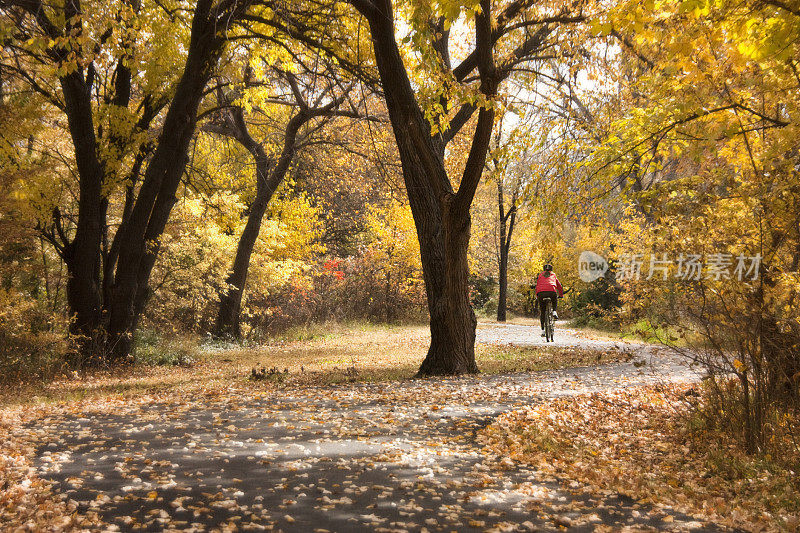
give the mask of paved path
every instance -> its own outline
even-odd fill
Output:
[[[475,433],[503,412],[551,397],[657,382],[694,380],[696,375],[679,362],[647,349],[640,354],[649,359],[645,366],[622,363],[569,370],[388,383],[280,389],[255,397],[210,401],[206,398],[174,403],[153,403],[114,414],[44,420],[28,430],[60,435],[38,451],[41,475],[56,481],[58,490],[87,508],[97,509],[108,522],[124,530],[202,530],[269,529],[288,531],[502,531],[551,530],[570,522],[570,531],[591,531],[598,524],[679,529],[715,530],[674,513],[668,522],[660,520],[670,511],[656,511],[615,495],[591,495],[576,484],[568,488],[525,467],[499,473],[474,441]],[[521,326],[480,328],[479,340],[501,342],[537,341],[538,330]]]
[[[606,350],[613,349],[636,352],[644,349],[651,350],[655,348],[654,346],[632,341],[617,340],[600,337],[579,329],[566,327],[568,321],[557,321],[555,325],[554,342],[548,343],[541,335],[541,329],[537,326],[514,324],[503,324],[495,322],[480,322],[476,334],[477,342],[491,344],[508,344],[522,346],[549,346],[572,347]]]

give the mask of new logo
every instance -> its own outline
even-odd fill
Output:
[[[580,279],[585,282],[589,283],[603,277],[608,269],[608,264],[605,258],[591,251],[583,251],[578,260],[578,271]]]

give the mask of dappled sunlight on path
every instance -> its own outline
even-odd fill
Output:
[[[198,529],[272,529],[286,531],[421,531],[548,530],[564,526],[592,530],[597,525],[688,528],[700,526],[687,517],[643,506],[614,494],[593,494],[578,484],[564,485],[531,469],[506,464],[502,457],[486,456],[475,441],[475,433],[501,413],[552,397],[659,382],[695,380],[693,372],[677,361],[649,352],[650,365],[623,363],[554,371],[366,384],[272,388],[260,393],[158,398],[109,411],[44,418],[24,428],[27,437],[38,442],[38,466],[42,477],[55,480],[57,490],[84,510],[97,510],[105,521],[124,530]]]

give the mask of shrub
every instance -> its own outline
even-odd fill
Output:
[[[703,274],[684,280],[673,273],[665,279],[658,275],[647,280],[647,274],[623,281],[623,309],[629,321],[643,325],[644,334],[656,337],[704,368],[709,407],[706,411],[708,421],[728,431],[750,455],[783,453],[774,443],[784,441],[776,435],[787,434],[795,444],[800,434],[796,425],[800,411],[800,301],[797,297],[800,284],[797,273],[799,236],[794,225],[790,231],[766,228],[786,228],[788,216],[794,217],[800,204],[800,193],[789,194],[777,193],[756,199],[747,195],[706,199],[704,232],[694,232],[685,212],[695,213],[697,209],[687,210],[681,203],[662,216],[658,226],[632,218],[627,233],[628,242],[619,247],[620,255],[640,252],[645,247],[673,258],[695,250],[703,252]],[[728,253],[730,268],[717,275],[708,270],[709,256]],[[740,217],[735,228],[730,225],[732,217]],[[768,213],[761,212],[763,204],[771,207]]]
[[[470,299],[474,308],[479,309],[484,307],[494,295],[497,282],[492,276],[483,276],[478,274],[472,273],[469,278],[470,290]],[[496,310],[497,303],[495,301],[494,310]]]
[[[45,305],[16,291],[0,289],[0,382],[7,383],[26,381],[32,379],[49,379],[66,369],[65,357],[69,348],[66,332],[66,321],[48,311]]]
[[[614,270],[608,270],[604,276],[588,284],[581,284],[576,286],[574,291],[571,295],[569,309],[573,315],[577,326],[600,325],[604,328],[619,326],[619,313],[622,302],[620,298],[621,288],[614,280]]]
[[[364,242],[352,256],[344,258],[324,257],[314,261],[309,257],[304,257],[302,262],[282,262],[282,268],[270,276],[260,276],[261,282],[248,288],[245,321],[251,336],[280,332],[295,326],[303,326],[315,322],[354,320],[366,320],[392,323],[418,319],[426,316],[425,294],[415,230],[409,207],[393,202],[383,210],[372,209],[368,217]]]
[[[330,259],[323,261],[303,276],[297,276],[283,286],[274,288],[267,293],[251,293],[248,297],[248,321],[252,335],[274,334],[296,326],[306,326],[314,322],[357,320],[366,320],[392,323],[422,319],[425,314],[425,293],[421,279],[404,272],[402,264],[389,266],[385,263],[376,263],[375,256],[366,250],[363,255],[344,259]]]
[[[154,330],[150,329],[139,330],[135,336],[133,352],[135,363],[153,366],[189,366],[194,363],[197,357],[198,346],[195,341],[187,337],[171,337],[167,339]]]

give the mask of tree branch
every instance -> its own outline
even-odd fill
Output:
[[[495,67],[493,54],[492,31],[491,0],[480,0],[480,11],[476,15],[475,24],[476,46],[481,93],[489,100],[480,110],[477,124],[472,143],[460,184],[454,200],[451,216],[459,218],[467,215],[482,174],[494,124],[494,111],[491,100],[496,96],[498,85],[497,73]]]

